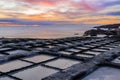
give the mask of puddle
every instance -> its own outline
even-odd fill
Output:
[[[83,54],[77,54],[76,56],[87,58],[93,58],[95,56]]]
[[[21,50],[15,50],[11,51],[7,51],[6,53],[11,54],[24,54],[29,53],[29,51]]]
[[[0,71],[3,72],[8,72],[12,70],[18,69],[24,67],[31,65],[30,63],[25,62],[17,60],[15,61],[13,61],[6,63],[0,65]]]
[[[23,60],[31,61],[32,62],[37,63],[45,61],[51,59],[56,58],[54,56],[44,55],[39,55],[37,56],[30,57],[28,58],[24,58]]]
[[[69,67],[75,64],[80,63],[80,61],[73,60],[61,58],[62,59],[59,59],[49,62],[44,65],[47,65],[52,66],[57,68],[64,69]]]
[[[16,77],[17,77],[23,80],[40,80],[48,76],[57,72],[57,70],[55,70],[41,66],[36,66],[38,67],[35,67],[21,71],[22,72],[18,72],[14,74],[12,75]]]
[[[81,80],[120,80],[120,69],[113,68],[109,67],[103,67],[101,68],[100,68],[92,73],[88,75],[88,76]]]
[[[98,55],[102,53],[100,52],[98,52],[88,51],[83,52],[89,54]]]

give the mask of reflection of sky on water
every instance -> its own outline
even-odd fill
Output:
[[[25,38],[56,38],[67,37],[74,36],[75,33],[79,33],[81,36],[85,30],[87,30],[92,26],[94,25],[81,25],[75,24],[77,25],[57,25],[47,26],[33,27],[29,26],[25,27],[0,27],[0,37],[10,37]]]

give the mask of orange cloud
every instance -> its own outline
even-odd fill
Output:
[[[58,1],[46,0],[23,0],[23,1],[33,4],[35,4],[43,6],[55,6]]]
[[[6,18],[11,17],[5,14],[0,13],[0,18]]]
[[[24,15],[17,17],[19,18],[28,20],[32,20],[36,21],[43,20],[49,21],[50,20],[55,21],[60,20],[64,18],[63,16],[55,16],[47,14],[41,14],[37,15]]]

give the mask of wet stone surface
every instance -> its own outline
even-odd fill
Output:
[[[6,56],[5,55],[5,54],[0,53],[0,57]]]
[[[95,71],[86,77],[81,80],[120,80],[120,75],[119,77],[120,71],[120,69],[113,68],[109,67],[104,67],[100,68]]]
[[[120,65],[120,57],[119,57],[115,59],[111,62],[115,63],[119,63]]]

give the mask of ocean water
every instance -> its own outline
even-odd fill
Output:
[[[95,26],[97,25],[91,25],[75,24],[64,24],[60,25],[62,24],[58,24],[56,25],[50,25],[34,26],[17,26],[19,27],[11,26],[0,26],[0,37],[11,38],[40,38],[44,39],[43,38],[47,39],[52,38],[60,38],[67,37],[78,36],[82,36],[85,31],[90,29]],[[80,35],[75,35],[77,33]]]

